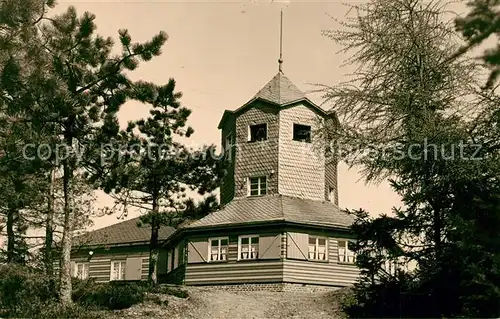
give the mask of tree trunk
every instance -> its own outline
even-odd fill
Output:
[[[13,209],[8,209],[7,214],[7,221],[6,225],[7,237],[7,263],[11,263],[14,262],[15,258],[15,235],[14,228],[15,210]]]
[[[73,168],[71,158],[71,156],[67,156],[68,158],[63,161],[63,181],[64,203],[64,219],[62,245],[60,264],[60,300],[63,306],[67,306],[72,304],[71,294],[72,296],[71,270],[71,257],[72,241],[74,221],[73,196],[72,184],[73,178]],[[65,142],[67,147],[72,150],[73,142],[72,136],[65,136]]]
[[[150,248],[149,265],[148,280],[150,284],[155,285],[157,284],[157,262],[159,253],[158,244],[159,229],[158,220],[157,216],[159,209],[157,202],[157,198],[153,195],[153,212],[151,222],[151,231]]]
[[[48,199],[47,206],[46,227],[45,236],[45,254],[44,258],[46,274],[49,278],[52,278],[54,274],[53,267],[53,254],[52,250],[53,238],[53,229],[54,207],[54,193],[55,173],[55,169],[52,169],[50,176],[50,186]]]

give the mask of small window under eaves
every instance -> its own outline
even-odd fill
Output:
[[[263,124],[259,124],[251,125],[249,126],[249,130],[248,141],[251,142],[262,141],[267,140],[267,124],[265,123],[261,123]]]
[[[298,141],[311,143],[311,126],[299,124],[293,124],[293,140]]]

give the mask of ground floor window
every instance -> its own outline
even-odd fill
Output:
[[[309,236],[309,243],[308,256],[310,260],[317,260],[326,261],[327,259],[327,237]]]
[[[350,250],[349,247],[349,241],[347,240],[338,240],[338,256],[339,262],[351,263],[355,263],[356,259],[356,257],[354,251]]]
[[[258,254],[259,238],[257,235],[247,235],[243,236],[239,236],[238,251],[238,260],[256,259],[258,258]]]
[[[111,281],[116,280],[124,280],[125,278],[125,270],[126,262],[124,261],[112,261],[111,264],[111,274],[110,279]]]
[[[209,256],[208,260],[211,261],[223,261],[227,260],[228,248],[228,243],[229,241],[227,237],[221,237],[217,238],[210,238],[209,241]]]
[[[89,263],[87,262],[77,262],[76,264],[75,262],[74,272],[73,276],[80,279],[84,280],[89,278]]]

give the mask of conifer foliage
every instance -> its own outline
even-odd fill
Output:
[[[342,45],[353,57],[347,61],[357,68],[351,82],[325,90],[325,98],[333,102],[342,124],[333,134],[344,148],[337,151],[349,164],[362,168],[368,181],[379,181],[387,176],[394,191],[401,196],[403,207],[373,218],[364,209],[353,212],[358,218],[352,228],[358,240],[352,247],[358,254],[357,263],[361,270],[361,278],[354,290],[354,298],[345,308],[352,317],[412,317],[427,318],[464,316],[469,317],[497,317],[500,313],[500,276],[500,241],[492,233],[500,231],[500,212],[498,190],[500,172],[499,168],[498,133],[498,98],[492,90],[481,90],[478,76],[483,71],[480,65],[458,54],[464,44],[454,29],[454,22],[446,15],[446,3],[413,0],[373,0],[364,5],[353,5],[355,17],[344,23],[340,31],[326,32],[328,36]]]
[[[218,168],[213,156],[189,156],[185,159],[162,159],[166,155],[179,152],[183,155],[211,154],[212,147],[206,147],[198,152],[191,152],[171,137],[175,135],[188,137],[193,129],[182,130],[191,111],[179,106],[180,93],[174,92],[175,82],[172,78],[164,86],[142,81],[133,81],[128,75],[142,63],[149,61],[160,54],[167,39],[166,33],[160,32],[149,41],[142,43],[135,43],[126,29],[119,30],[118,35],[120,51],[116,55],[114,40],[96,34],[95,16],[87,11],[79,16],[73,6],[58,16],[49,16],[47,10],[55,5],[53,0],[7,0],[0,3],[0,122],[0,146],[3,155],[0,159],[0,176],[2,204],[0,213],[4,213],[9,235],[7,260],[11,262],[23,246],[15,235],[16,228],[22,233],[27,212],[45,214],[47,231],[45,253],[47,273],[51,275],[53,231],[59,225],[61,230],[59,297],[64,306],[71,304],[71,290],[70,256],[75,225],[79,225],[79,197],[82,193],[80,176],[85,176],[88,186],[101,187],[107,191],[125,189],[149,193],[153,197],[151,211],[158,214],[164,206],[173,207],[170,198],[183,189],[178,183],[183,182],[202,193],[213,189],[218,182],[211,168]],[[145,109],[152,108],[150,119],[133,122],[127,130],[121,131],[117,117],[121,106],[129,100],[140,101]],[[105,152],[110,145],[121,151],[125,144],[143,150],[148,149],[147,156],[135,161],[133,156],[117,159]],[[152,247],[156,247],[157,230],[162,222],[156,214],[150,214],[153,228]],[[58,224],[59,195],[55,189],[60,180],[62,185],[62,223]],[[51,150],[42,157],[37,151],[42,143]],[[152,145],[169,145],[166,153],[160,148],[155,149]],[[36,224],[40,225],[41,218],[34,218]]]

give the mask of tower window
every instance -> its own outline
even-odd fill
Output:
[[[249,128],[249,132],[248,141],[252,142],[261,141],[267,140],[267,125],[268,124],[264,123],[262,124],[250,125]]]
[[[329,187],[328,200],[331,202],[335,202],[335,189],[333,187]]]
[[[267,179],[264,175],[263,177],[253,177],[249,178],[249,182],[248,189],[249,196],[254,196],[263,195],[267,194]]]
[[[293,140],[298,141],[311,143],[311,126],[298,124],[293,124]]]

